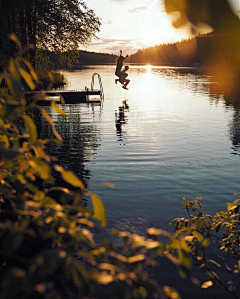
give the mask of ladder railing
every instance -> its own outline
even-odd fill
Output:
[[[102,84],[101,77],[98,73],[94,73],[92,76],[91,89],[93,92],[94,88],[94,80],[95,76],[98,76],[100,91],[100,96],[102,102],[104,99],[104,95],[103,88]]]

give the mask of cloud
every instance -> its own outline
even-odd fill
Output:
[[[111,20],[106,20],[108,21],[103,21],[104,26],[105,25],[108,25],[113,24],[113,21]]]
[[[147,9],[151,4],[150,2],[148,5],[139,7],[136,7],[130,10],[127,11],[131,13],[136,13]]]
[[[138,52],[136,51],[140,48],[134,47],[129,46],[127,47],[122,48],[123,52],[124,55],[128,54],[130,55],[135,52]],[[106,50],[112,52],[110,53],[114,53],[118,55],[120,47],[118,46],[113,46],[111,47],[105,47]]]
[[[105,38],[100,38],[96,40],[95,40],[89,44],[94,45],[99,45],[104,44],[115,43],[122,44],[126,45],[124,44],[128,44],[133,40],[129,39],[121,39]]]

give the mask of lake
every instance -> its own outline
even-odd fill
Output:
[[[226,207],[225,203],[237,199],[235,193],[240,192],[240,162],[239,158],[240,126],[240,116],[238,108],[226,105],[223,94],[217,92],[216,83],[212,81],[210,76],[200,74],[198,70],[193,68],[130,66],[129,75],[129,90],[124,90],[120,84],[115,84],[115,66],[90,66],[74,72],[63,71],[68,81],[67,89],[82,89],[86,86],[90,88],[92,73],[101,74],[105,97],[103,106],[80,104],[62,106],[66,113],[65,118],[48,108],[58,131],[65,141],[62,145],[49,145],[46,150],[59,158],[59,164],[74,171],[83,180],[90,190],[100,196],[106,208],[108,221],[108,229],[114,227],[142,234],[146,227],[154,225],[165,228],[168,222],[177,217],[186,216],[186,212],[182,208],[182,196],[186,196],[190,201],[196,197],[203,197],[202,203],[208,213],[213,213]],[[124,113],[125,122],[121,127],[121,131],[116,129],[115,120],[123,100],[127,100],[130,109]],[[47,124],[42,119],[41,136],[46,136],[51,134]],[[98,184],[106,181],[117,186],[113,189]],[[91,203],[87,200],[87,205],[91,208]],[[96,80],[95,87],[99,87]]]

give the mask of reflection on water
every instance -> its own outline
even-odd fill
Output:
[[[96,107],[81,105],[63,105],[62,107],[66,113],[66,117],[64,118],[59,114],[53,111],[50,107],[46,107],[46,110],[51,113],[51,116],[58,132],[63,139],[63,144],[59,145],[53,142],[47,144],[46,150],[58,158],[58,163],[66,169],[71,169],[80,177],[81,177],[87,187],[92,172],[84,166],[91,160],[88,159],[94,160],[94,155],[96,155],[97,150],[101,143],[99,132],[100,130],[98,124],[101,114],[100,107]],[[41,134],[41,138],[54,138],[51,129],[47,123],[42,119],[40,130]]]
[[[48,109],[64,142],[61,146],[50,144],[47,151],[57,156],[61,165],[68,169],[72,169],[103,199],[111,225],[125,219],[130,231],[140,231],[140,223],[165,223],[183,214],[181,199],[183,195],[190,199],[200,195],[204,197],[204,205],[210,213],[225,207],[225,203],[235,199],[233,193],[240,192],[239,144],[240,139],[239,108],[225,101],[215,82],[211,82],[211,78],[200,73],[198,69],[190,68],[148,67],[131,66],[129,72],[130,83],[129,90],[124,90],[114,83],[114,66],[92,66],[75,72],[65,72],[70,83],[68,89],[80,89],[90,85],[92,74],[96,72],[101,75],[106,99],[102,108],[95,106],[88,107],[83,104],[62,106],[66,113],[65,118]],[[41,120],[41,136],[50,136],[50,130],[44,120]],[[93,183],[110,182],[116,184],[116,189],[108,189]],[[120,110],[125,99],[131,109]]]

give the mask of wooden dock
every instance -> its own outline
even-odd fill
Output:
[[[60,96],[61,97],[63,97],[65,104],[87,103],[97,103],[101,104],[102,100],[103,100],[101,96],[101,90],[50,90],[48,91],[26,91],[25,93],[26,97],[32,99],[30,98],[34,97],[38,99],[38,104],[46,104],[46,105],[51,101],[47,98],[50,97],[59,97],[59,99],[55,100],[56,102],[60,102]]]
[[[96,73],[95,72],[92,76],[91,88],[89,90],[86,86],[84,90],[53,90],[31,91],[26,91],[25,94],[26,98],[30,101],[34,98],[36,99],[38,104],[41,105],[47,105],[51,103],[51,99],[48,98],[51,97],[58,97],[58,99],[54,99],[55,101],[60,103],[61,102],[60,98],[62,97],[64,101],[65,105],[66,104],[89,103],[102,104],[104,97],[103,88],[100,75]],[[94,89],[94,80],[95,76],[98,76],[99,82],[99,89]]]

